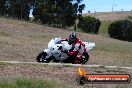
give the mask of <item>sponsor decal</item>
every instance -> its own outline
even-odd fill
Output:
[[[128,74],[86,74],[86,72],[84,68],[79,67],[78,70],[79,75],[77,77],[77,83],[81,85],[86,84],[84,83],[93,84],[124,84],[132,82],[131,81],[131,76]]]

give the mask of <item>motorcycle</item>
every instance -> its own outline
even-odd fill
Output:
[[[48,44],[48,49],[44,49],[41,53],[38,54],[37,59],[36,57],[37,62],[44,63],[49,63],[50,61],[57,62],[70,63],[75,64],[75,60],[72,60],[76,58],[74,58],[70,55],[69,55],[65,52],[62,51],[66,50],[64,51],[69,51],[72,47],[72,45],[69,45],[67,41],[62,41],[61,37],[57,38],[55,38],[51,40]],[[83,42],[85,46],[86,52],[82,52],[81,60],[80,63],[77,64],[84,64],[88,61],[89,57],[89,55],[88,51],[93,49],[95,47],[95,43],[89,42]]]

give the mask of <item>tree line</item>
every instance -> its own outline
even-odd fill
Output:
[[[19,19],[29,20],[29,15],[32,5],[33,7],[34,0],[0,0],[0,15],[5,16],[11,17]]]
[[[29,19],[29,15],[31,8],[33,11],[34,21],[37,22],[41,22],[39,23],[46,24],[61,27],[72,26],[75,22],[75,20],[79,17],[77,16],[81,16],[82,12],[85,7],[85,4],[81,4],[82,0],[0,0],[0,15],[5,16],[12,17],[18,19],[30,20]]]
[[[74,24],[76,19],[77,19],[78,15],[78,14],[82,14],[82,10],[84,9],[85,5],[86,4],[81,4],[81,1],[83,0],[36,0],[35,5],[33,12],[33,14],[35,21],[38,21],[42,23],[42,24],[46,24],[55,26],[62,27],[70,26]]]

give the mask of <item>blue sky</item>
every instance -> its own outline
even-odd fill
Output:
[[[85,13],[89,11],[91,11],[93,14],[96,10],[96,12],[111,12],[112,11],[112,7],[113,7],[113,11],[122,11],[120,10],[127,11],[131,11],[132,9],[132,0],[84,0],[81,2],[85,4],[85,10],[82,12]],[[31,14],[30,15],[31,17]]]
[[[95,11],[98,12],[108,12],[112,11],[112,7],[113,7],[113,11],[121,11],[121,9],[124,11],[131,11],[132,9],[132,0],[83,0],[82,4],[83,2],[85,5],[86,6],[84,12],[83,10],[84,13],[88,11],[95,12]]]

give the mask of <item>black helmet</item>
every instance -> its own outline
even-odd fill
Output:
[[[77,37],[76,34],[77,33],[70,33],[69,38],[69,43],[71,43],[75,41]]]

